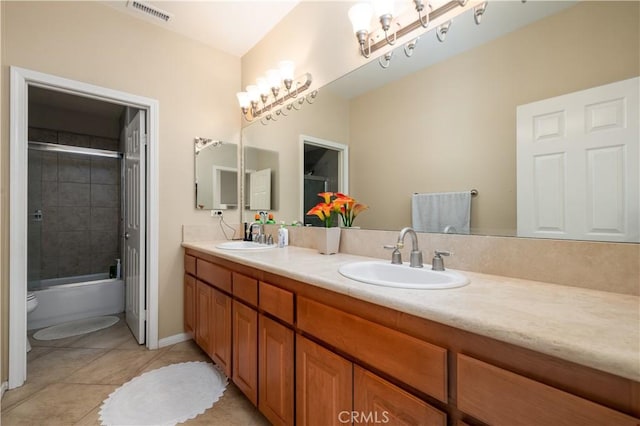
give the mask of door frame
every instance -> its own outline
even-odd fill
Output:
[[[148,129],[147,170],[146,186],[142,200],[147,206],[146,267],[147,316],[146,327],[146,348],[151,349],[158,349],[158,275],[159,187],[158,183],[159,157],[159,104],[157,100],[18,67],[11,66],[10,71],[10,150],[9,269],[9,294],[9,365],[8,378],[9,390],[20,386],[26,381],[27,354],[26,349],[27,323],[26,307],[27,257],[27,245],[28,113],[28,86],[35,86],[80,96],[126,105],[145,110]]]
[[[319,138],[305,135],[299,135],[299,170],[298,174],[299,178],[299,214],[300,220],[304,223],[305,210],[304,207],[304,148],[305,144],[313,145],[339,152],[338,160],[339,162],[339,183],[338,187],[340,192],[347,194],[349,190],[349,147],[348,145]]]

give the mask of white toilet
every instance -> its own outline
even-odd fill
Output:
[[[27,310],[27,315],[36,309],[38,305],[38,300],[34,292],[27,292],[27,302],[26,306]],[[31,346],[28,337],[27,338],[27,352],[31,351]]]

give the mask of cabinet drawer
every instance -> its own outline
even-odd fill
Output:
[[[198,278],[220,289],[230,293],[231,291],[231,272],[224,268],[201,259],[196,259],[196,273]]]
[[[188,255],[185,254],[184,259],[184,268],[186,273],[196,276],[196,259],[194,256]]]
[[[525,426],[552,425],[597,425],[638,426],[638,420],[616,411],[519,375],[464,355],[460,354],[457,357],[457,406],[462,411],[492,425],[521,425]]]
[[[233,285],[233,293],[236,297],[253,306],[258,306],[258,282],[254,279],[235,272],[232,273]]]
[[[447,403],[447,350],[383,326],[299,296],[297,322],[299,328],[375,368],[392,376],[414,388],[432,396],[443,402]]]
[[[294,296],[292,292],[282,289],[261,281],[259,284],[259,306],[266,312],[290,324],[293,324],[294,318]]]

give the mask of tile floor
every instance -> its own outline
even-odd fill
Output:
[[[99,425],[99,411],[103,400],[122,384],[144,372],[175,363],[190,361],[211,361],[193,341],[184,342],[154,351],[150,351],[136,343],[125,323],[123,319],[112,327],[89,334],[52,341],[38,341],[31,338],[32,332],[28,333],[33,350],[28,354],[28,377],[25,385],[17,389],[7,391],[0,402],[1,417],[0,422],[1,426],[24,425]],[[203,414],[185,423],[189,425],[222,425],[226,426],[269,425],[267,421],[240,392],[237,387],[230,382],[222,398]]]

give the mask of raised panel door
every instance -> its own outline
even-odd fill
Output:
[[[234,300],[233,305],[233,381],[255,406],[258,402],[258,315],[255,310],[239,302]]]
[[[195,278],[185,273],[184,278],[183,311],[184,309],[184,331],[188,333],[193,333],[195,325],[195,302],[196,282]]]
[[[294,331],[263,315],[259,315],[259,409],[273,425],[294,425],[294,372],[293,368],[294,362]]]
[[[353,370],[351,362],[307,339],[297,334],[296,339],[296,421],[298,425],[338,426],[350,422],[350,418],[353,407]]]
[[[371,425],[381,424],[406,425],[447,426],[446,414],[440,411],[421,400],[374,374],[356,365],[354,369],[354,407],[352,416],[354,424]]]
[[[201,281],[197,280],[196,283],[196,304],[195,339],[197,344],[206,352],[210,355],[211,341],[211,318],[212,312],[211,299],[213,290],[212,287]]]
[[[231,377],[231,362],[232,342],[231,338],[232,328],[232,309],[231,298],[218,290],[212,289],[212,314],[210,317],[210,327],[212,331],[210,351],[209,354],[216,364],[222,368],[227,377]]]

